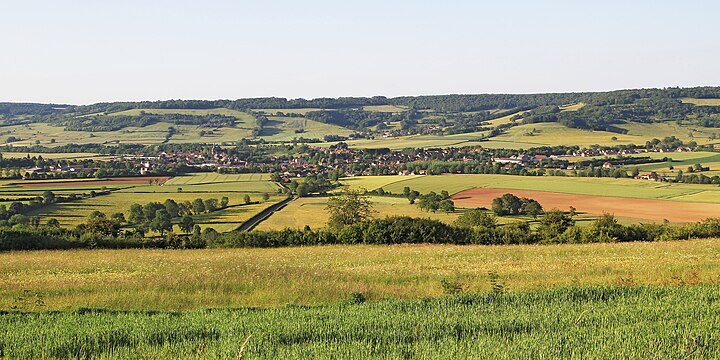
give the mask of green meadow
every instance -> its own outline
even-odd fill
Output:
[[[109,194],[67,202],[56,203],[31,212],[27,215],[40,217],[41,223],[51,218],[56,218],[63,227],[73,227],[86,221],[91,213],[99,210],[109,216],[115,213],[124,213],[127,217],[130,206],[135,203],[144,204],[151,202],[163,202],[169,198],[178,202],[213,198],[219,200],[225,196],[229,199],[229,207],[207,214],[193,215],[194,221],[203,227],[211,227],[218,231],[231,231],[267,207],[286,198],[286,195],[278,195],[280,186],[269,180],[269,174],[238,174],[196,173],[190,175],[174,177],[163,184],[116,184],[109,181],[107,185],[103,184],[82,185],[88,181],[97,181],[97,179],[82,179],[68,183],[58,180],[32,181],[33,184],[41,183],[45,186],[22,187],[23,181],[7,181],[0,183],[0,193],[3,198],[41,196],[44,191],[52,191],[57,195],[84,194],[109,190]],[[250,196],[250,201],[258,204],[245,204],[245,196]],[[265,193],[270,197],[266,202],[263,198]]]
[[[299,137],[321,139],[327,135],[350,135],[353,131],[349,129],[335,125],[323,123],[304,118],[292,117],[270,117],[259,136],[267,141],[280,141],[289,142]]]

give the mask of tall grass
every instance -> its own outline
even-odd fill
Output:
[[[262,249],[132,250],[85,250],[10,252],[0,253],[0,310],[9,310],[27,289],[44,296],[45,310],[73,310],[82,307],[129,310],[188,311],[211,307],[273,307],[287,304],[326,305],[336,303],[352,292],[362,292],[371,301],[393,298],[407,299],[443,295],[442,278],[458,283],[467,291],[475,293],[492,291],[487,274],[494,271],[511,292],[544,289],[552,287],[613,285],[624,284],[675,286],[682,284],[719,284],[720,255],[720,239],[637,243],[558,245],[481,246],[425,245],[370,246],[365,245],[276,248]]]
[[[0,357],[20,358],[235,358],[242,351],[245,358],[429,358],[720,358],[720,285],[686,287],[615,287],[563,288],[546,291],[449,296],[435,299],[395,300],[352,305],[344,304],[320,307],[288,306],[266,310],[248,309],[203,310],[184,313],[131,312],[88,310],[31,313],[13,312],[0,313]]]

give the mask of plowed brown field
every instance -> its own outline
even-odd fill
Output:
[[[595,214],[610,213],[616,216],[659,221],[666,219],[673,222],[695,222],[711,217],[720,217],[720,204],[697,203],[662,200],[628,198],[571,194],[551,192],[527,190],[484,188],[476,188],[457,193],[451,197],[456,206],[469,208],[478,207],[490,207],[493,199],[501,196],[506,193],[510,193],[520,197],[525,197],[537,200],[546,210],[553,209],[567,210],[571,205],[581,212]]]

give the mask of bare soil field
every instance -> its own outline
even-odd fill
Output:
[[[148,184],[152,180],[158,179],[160,184],[164,183],[171,177],[163,176],[157,177],[122,177],[93,180],[81,180],[75,181],[71,180],[65,181],[37,181],[17,183],[15,185],[26,188],[41,187],[47,187],[86,186],[120,185],[137,185]]]
[[[537,200],[546,210],[553,209],[568,210],[571,205],[579,212],[595,214],[609,213],[621,217],[644,219],[655,221],[662,221],[666,219],[673,222],[693,222],[703,220],[707,218],[720,216],[720,204],[697,203],[661,200],[612,197],[604,196],[582,195],[530,190],[475,188],[452,195],[452,199],[458,207],[472,208],[477,207],[490,207],[493,199],[501,196],[506,193],[510,193],[520,197],[525,197]]]

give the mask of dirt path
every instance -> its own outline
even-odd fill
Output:
[[[469,208],[480,207],[490,207],[493,199],[509,192],[519,197],[525,197],[537,200],[546,210],[553,209],[568,210],[570,206],[576,207],[577,211],[594,214],[609,213],[621,217],[626,217],[659,221],[666,219],[673,222],[695,222],[711,217],[720,217],[720,204],[696,203],[663,200],[626,198],[602,196],[582,195],[529,190],[478,188],[457,193],[451,197],[457,206]]]

